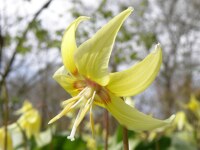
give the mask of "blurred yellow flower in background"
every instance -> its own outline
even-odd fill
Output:
[[[41,118],[39,112],[34,108],[33,107],[31,103],[27,101],[25,101],[22,107],[22,108],[17,111],[16,110],[16,114],[20,114],[21,115],[19,119],[17,120],[17,124],[25,133],[28,138],[31,138],[31,136],[35,136],[37,137],[40,131],[41,123]]]
[[[89,110],[90,114],[90,120],[92,133],[94,129],[94,123],[92,110],[93,104],[95,104],[105,108],[119,121],[119,123],[131,130],[138,131],[150,130],[170,124],[174,117],[174,116],[164,121],[152,118],[151,116],[143,114],[136,109],[126,104],[122,97],[133,96],[145,90],[154,80],[160,68],[162,60],[162,51],[160,45],[156,45],[155,50],[151,53],[143,60],[135,65],[124,71],[112,73],[109,73],[108,69],[108,65],[111,53],[116,36],[121,26],[125,20],[131,13],[134,9],[129,8],[116,16],[105,25],[91,38],[82,44],[77,48],[75,37],[75,32],[80,22],[88,19],[88,17],[81,16],[69,25],[64,34],[61,46],[62,58],[64,66],[58,69],[54,75],[54,79],[68,92],[73,96],[72,98],[63,102],[62,105],[64,108],[57,116],[50,120],[49,124],[54,122],[72,110],[76,109],[78,107],[80,109],[76,118],[70,135],[68,139],[74,140],[76,130],[82,120]]]
[[[188,122],[186,114],[182,111],[180,111],[176,113],[176,116],[172,124],[172,129],[176,130],[174,129],[176,129],[180,131],[183,130],[192,131],[193,129],[189,122]]]
[[[6,136],[4,127],[0,128],[0,150],[4,150],[5,149],[4,145],[5,147],[5,136]],[[7,150],[13,150],[13,147],[12,140],[11,136],[9,132],[7,132]]]
[[[200,119],[200,103],[193,94],[192,96],[191,94],[190,100],[186,107],[191,111],[192,111],[192,114],[193,112],[195,116]]]
[[[87,141],[87,146],[89,150],[97,150],[96,142],[94,138],[89,138]]]

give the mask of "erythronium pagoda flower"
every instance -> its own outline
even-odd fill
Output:
[[[75,37],[75,32],[80,22],[89,19],[88,17],[82,16],[73,21],[66,30],[63,37],[61,47],[62,60],[64,65],[56,71],[53,77],[65,90],[73,96],[73,97],[63,102],[62,105],[64,108],[61,112],[50,121],[49,125],[76,108],[81,107],[76,118],[70,135],[68,139],[74,140],[76,130],[82,120],[88,111],[90,112],[90,119],[92,134],[94,130],[94,124],[92,110],[93,104],[101,106],[108,110],[119,122],[121,124],[131,130],[137,131],[150,130],[167,125],[173,120],[174,116],[164,121],[156,119],[142,113],[128,105],[123,101],[122,97],[131,96],[138,94],[148,87],[154,80],[159,70],[162,59],[162,53],[159,43],[156,47],[155,50],[142,61],[124,71],[112,73],[109,73],[108,68],[108,63],[117,33],[125,20],[131,13],[134,10],[130,7],[116,16],[105,25],[91,38],[78,47],[77,48]]]
[[[38,110],[35,109],[30,102],[26,101],[25,101],[21,109],[19,109],[16,113],[16,114],[20,114],[21,115],[19,119],[17,121],[17,126],[18,126],[22,129],[23,129],[26,134],[27,138],[31,138],[31,136],[33,136],[37,137],[39,135],[41,123],[41,118],[39,114]]]
[[[190,96],[190,101],[189,102],[186,106],[189,110],[193,112],[194,115],[198,118],[200,118],[200,103],[193,94]]]

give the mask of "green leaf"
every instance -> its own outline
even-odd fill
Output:
[[[49,144],[41,148],[34,149],[37,150],[45,150],[49,149],[58,150],[82,150],[87,149],[86,144],[81,138],[76,138],[76,140],[72,142],[73,141],[68,140],[66,136],[60,135],[55,135],[53,138],[52,142]]]
[[[171,143],[171,139],[168,137],[162,136],[164,137],[162,137],[159,139],[155,140],[151,142],[145,141],[145,140],[140,142],[136,147],[135,150],[153,150],[157,149],[162,150],[167,150],[169,148]]]
[[[133,60],[137,58],[137,54],[138,53],[134,52],[132,54],[131,52],[130,58]]]
[[[43,29],[38,29],[40,30],[36,30],[35,34],[39,41],[44,41],[42,42],[47,41],[49,34],[48,36],[48,31]]]
[[[32,49],[32,46],[28,45],[26,46],[23,44],[19,45],[19,47],[17,48],[17,52],[21,54],[24,54],[28,52]]]

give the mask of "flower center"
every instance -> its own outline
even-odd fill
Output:
[[[90,121],[91,125],[92,133],[94,133],[94,124],[92,112],[92,106],[94,101],[97,104],[105,105],[109,103],[111,100],[108,91],[105,87],[101,86],[98,84],[88,79],[84,79],[86,80],[80,80],[74,83],[74,87],[80,92],[77,96],[73,97],[72,98],[65,101],[61,104],[64,108],[59,114],[49,121],[49,125],[50,124],[61,118],[61,117],[65,115],[72,110],[78,107],[80,108],[71,131],[70,136],[68,136],[68,140],[69,138],[72,142],[74,139],[74,138],[76,131],[77,128],[89,110],[90,112]]]
[[[101,86],[95,82],[92,81],[88,79],[84,80],[86,81],[86,85],[93,88],[97,91],[100,90]]]
[[[104,87],[93,81],[87,78],[83,79],[85,80],[79,80],[74,83],[74,88],[76,88],[79,92],[80,90],[80,93],[87,87],[91,88],[93,91],[96,91],[96,94],[94,100],[97,104],[106,104],[110,102],[111,101],[110,98],[108,90]]]
[[[92,106],[94,101],[97,103],[106,104],[111,101],[107,90],[106,89],[95,82],[92,81],[88,79],[86,79],[84,80],[78,81],[74,83],[74,87],[80,91],[80,93],[76,96],[70,99],[63,102],[62,105],[65,107],[62,114],[61,115],[65,113],[65,114],[69,111],[79,106],[80,108],[80,109],[75,120],[70,136],[68,136],[68,139],[74,140],[75,133],[78,126],[83,119],[87,112],[90,110],[90,117],[91,127],[93,123],[92,112]],[[57,118],[60,117],[59,115]],[[92,129],[93,131],[93,126]]]
[[[96,92],[95,100],[93,100],[97,103],[106,104],[110,102],[110,97],[108,91],[105,87],[103,87],[95,82],[92,81],[88,79],[86,80],[87,86],[88,86],[94,89]]]

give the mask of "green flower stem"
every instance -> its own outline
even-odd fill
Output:
[[[21,133],[22,133],[23,138],[23,142],[24,150],[28,150],[28,140],[27,136],[25,132],[22,128],[18,122],[16,123],[19,128]]]
[[[129,146],[128,137],[128,131],[126,127],[123,127],[123,144],[124,150],[129,150]]]
[[[108,150],[108,143],[109,129],[109,117],[108,112],[106,109],[104,113],[105,123],[105,128],[106,132],[105,139],[105,145],[104,149],[107,150]]]
[[[9,141],[7,141],[8,137],[7,139],[8,133],[7,134],[8,130],[8,127],[7,129],[9,117],[9,108],[8,104],[9,102],[8,93],[5,81],[3,84],[3,89],[1,94],[3,95],[4,99],[4,107],[5,105],[4,114],[4,125],[5,129],[4,127],[5,131],[5,136],[4,145],[4,149],[7,150],[8,144],[7,142]]]

